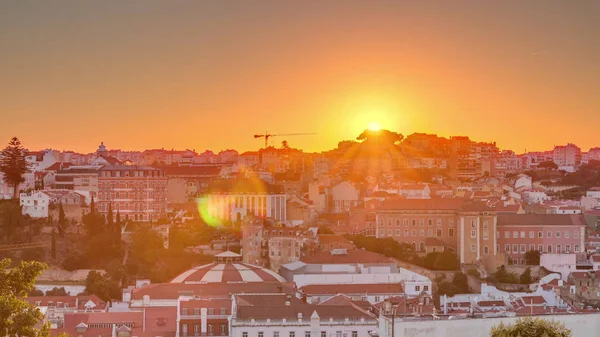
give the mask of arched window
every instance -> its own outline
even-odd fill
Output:
[[[416,250],[416,243],[414,242],[413,241],[412,246],[413,250],[417,251]]]
[[[420,245],[419,249],[421,252],[425,251],[425,246],[423,242],[421,242]]]

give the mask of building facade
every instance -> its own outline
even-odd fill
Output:
[[[505,253],[514,264],[525,264],[525,252],[534,250],[546,254],[554,254],[571,253],[575,254],[583,252],[585,233],[585,221],[581,215],[535,214],[503,214],[498,216],[498,224],[496,233],[498,245],[497,248],[499,252]]]
[[[106,166],[99,169],[99,174],[98,183],[99,187],[98,198],[98,209],[101,214],[108,214],[110,204],[115,215],[118,211],[122,218],[127,218],[134,221],[146,222],[155,221],[165,216],[167,203],[166,194],[167,179],[162,169],[145,166]]]
[[[214,182],[209,185],[206,197],[207,212],[211,218],[226,221],[236,222],[240,221],[249,215],[253,216],[270,218],[285,222],[287,218],[286,215],[286,195],[280,186],[270,184],[256,177],[251,178],[235,179],[226,179]]]
[[[482,203],[466,203],[463,199],[453,198],[447,199],[391,199],[383,201],[376,209],[377,238],[390,237],[397,241],[410,244],[418,252],[426,253],[426,238],[435,238],[441,240],[447,248],[458,255],[460,263],[473,263],[487,255],[496,255],[496,238],[494,234],[496,230],[496,212]]]

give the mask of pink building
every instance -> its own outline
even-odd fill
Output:
[[[503,214],[498,216],[497,225],[497,245],[496,249],[500,252],[507,254],[514,264],[525,264],[525,252],[532,250],[537,250],[543,253],[579,253],[583,252],[585,233],[585,223],[584,218],[580,215],[536,214]]]

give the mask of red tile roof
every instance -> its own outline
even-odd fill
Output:
[[[145,329],[150,332],[170,332],[175,333],[177,324],[177,307],[148,307],[144,309],[145,313],[144,315],[145,325]]]
[[[491,300],[489,301],[481,301],[477,303],[480,307],[491,307],[495,306],[497,307],[501,306],[505,306],[507,305],[503,302],[505,301],[497,301]]]
[[[522,298],[524,303],[527,305],[532,305],[530,304],[537,305],[538,305],[546,303],[546,301],[543,296],[523,296]]]
[[[331,318],[338,319],[358,319],[362,318],[366,319],[377,320],[373,314],[369,313],[352,303],[348,303],[337,305],[328,304],[324,305],[306,303],[292,296],[287,297],[284,295],[273,294],[271,295],[235,295],[235,299],[237,304],[237,319],[264,319],[268,318],[273,319],[297,319],[300,313],[303,319],[309,321],[312,314],[316,311],[321,319],[327,319]]]
[[[579,215],[545,214],[499,214],[497,222],[498,226],[514,225],[521,226],[541,225],[548,226],[584,226],[585,224],[583,217]]]
[[[71,163],[63,162],[57,162],[50,166],[45,169],[45,171],[57,171],[61,169],[67,168],[73,165]]]
[[[308,285],[301,288],[300,290],[309,296],[318,295],[345,294],[347,295],[370,294],[403,294],[404,292],[402,285],[398,283],[393,284],[343,284],[321,285]]]
[[[208,298],[229,298],[232,293],[276,293],[281,291],[285,293],[292,293],[294,290],[294,285],[289,283],[267,282],[241,282],[239,283],[221,283],[199,284],[170,283],[158,284],[153,284],[140,288],[134,289],[132,293],[132,299],[137,300],[141,300],[144,295],[148,295],[151,299],[177,299],[182,292],[189,292],[195,295],[201,295]]]

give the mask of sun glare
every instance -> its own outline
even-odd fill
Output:
[[[372,121],[374,122],[369,123],[368,128],[371,132],[372,131],[376,132],[381,130],[381,126],[378,122]]]

